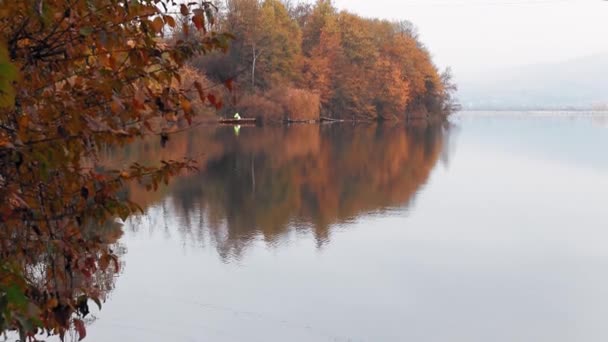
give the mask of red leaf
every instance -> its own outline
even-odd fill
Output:
[[[204,28],[204,18],[202,15],[198,14],[197,14],[192,17],[192,21],[195,26],[198,30],[200,30]]]
[[[78,334],[79,338],[79,341],[83,340],[86,336],[86,330],[85,325],[83,321],[79,319],[74,319],[74,325],[75,329]]]
[[[212,105],[216,105],[216,100],[217,102],[215,95],[211,94],[209,94],[208,93],[207,98]]]
[[[229,79],[225,81],[224,84],[227,89],[231,91],[233,90],[233,79]]]
[[[114,264],[115,271],[114,269],[114,271],[118,273],[120,270],[120,266],[119,262],[118,257],[112,254],[109,255]]]
[[[81,270],[81,273],[88,279],[90,279],[92,276],[91,272],[88,270],[85,269]]]

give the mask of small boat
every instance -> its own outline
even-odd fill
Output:
[[[257,120],[256,118],[238,118],[240,119],[232,118],[222,118],[218,120],[219,123],[226,124],[238,125],[239,124],[255,124]]]

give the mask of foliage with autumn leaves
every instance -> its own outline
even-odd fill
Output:
[[[218,23],[224,29],[235,34],[236,38],[227,54],[215,54],[194,59],[193,66],[213,80],[220,81],[238,75],[238,88],[227,103],[226,111],[235,110],[246,116],[254,116],[273,121],[310,120],[327,119],[395,121],[413,119],[443,119],[458,107],[452,97],[455,90],[449,69],[441,74],[433,63],[429,53],[419,39],[415,27],[407,21],[397,22],[364,18],[335,8],[331,0],[319,0],[315,3],[273,0],[227,0]]]
[[[62,337],[71,329],[82,339],[87,333],[82,319],[89,313],[89,302],[101,305],[104,291],[98,280],[104,274],[119,272],[120,264],[114,245],[118,236],[109,233],[116,217],[125,218],[139,209],[138,205],[121,196],[121,190],[127,181],[139,182],[152,189],[181,171],[194,168],[192,160],[167,160],[157,165],[122,165],[120,169],[112,170],[98,166],[98,152],[109,146],[123,146],[142,136],[156,135],[164,142],[179,121],[192,121],[194,94],[200,103],[219,106],[218,101],[197,81],[188,90],[181,81],[181,69],[190,58],[216,51],[226,51],[231,35],[217,33],[212,29],[216,7],[208,1],[186,4],[168,0],[25,0],[21,1],[0,1],[0,331],[19,331],[20,340],[34,339],[37,334],[56,334]],[[164,35],[179,28],[183,39],[163,40]]]
[[[387,22],[366,20],[345,12],[338,13],[329,1],[321,0],[314,6],[287,6],[276,0],[229,0],[224,10],[208,1],[188,2],[169,0],[27,0],[12,2],[0,0],[0,332],[17,331],[23,341],[44,334],[64,336],[70,330],[81,339],[86,336],[85,320],[91,303],[100,306],[111,287],[113,275],[120,271],[116,218],[124,218],[142,209],[123,195],[127,183],[137,182],[150,192],[182,171],[196,168],[192,159],[164,160],[148,165],[137,163],[110,168],[99,163],[99,153],[110,148],[125,146],[144,136],[156,136],[162,146],[181,123],[190,123],[205,105],[220,109],[223,101],[230,110],[241,107],[250,111],[271,109],[281,119],[316,119],[322,115],[335,118],[376,119],[406,118],[413,112],[432,113],[434,106],[443,110],[449,90],[414,34]],[[228,90],[223,98],[206,78],[226,86]]]

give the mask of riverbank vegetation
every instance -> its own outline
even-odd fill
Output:
[[[407,21],[397,22],[365,18],[343,11],[338,11],[329,0],[319,0],[315,4],[284,2],[277,0],[228,0],[223,10],[218,25],[236,36],[227,54],[216,53],[195,59],[191,64],[213,82],[234,81],[235,88],[225,101],[225,113],[237,111],[246,116],[252,116],[271,121],[303,121],[324,118],[352,120],[395,120],[443,118],[456,108],[452,95],[455,89],[449,69],[441,73],[433,63],[429,52],[421,42],[414,26]]]

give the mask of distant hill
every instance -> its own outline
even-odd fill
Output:
[[[602,54],[598,54],[559,63],[532,65],[489,72],[481,76],[461,77],[458,81],[459,88],[458,97],[464,109],[492,109],[496,110],[507,109],[608,109],[608,52]]]

